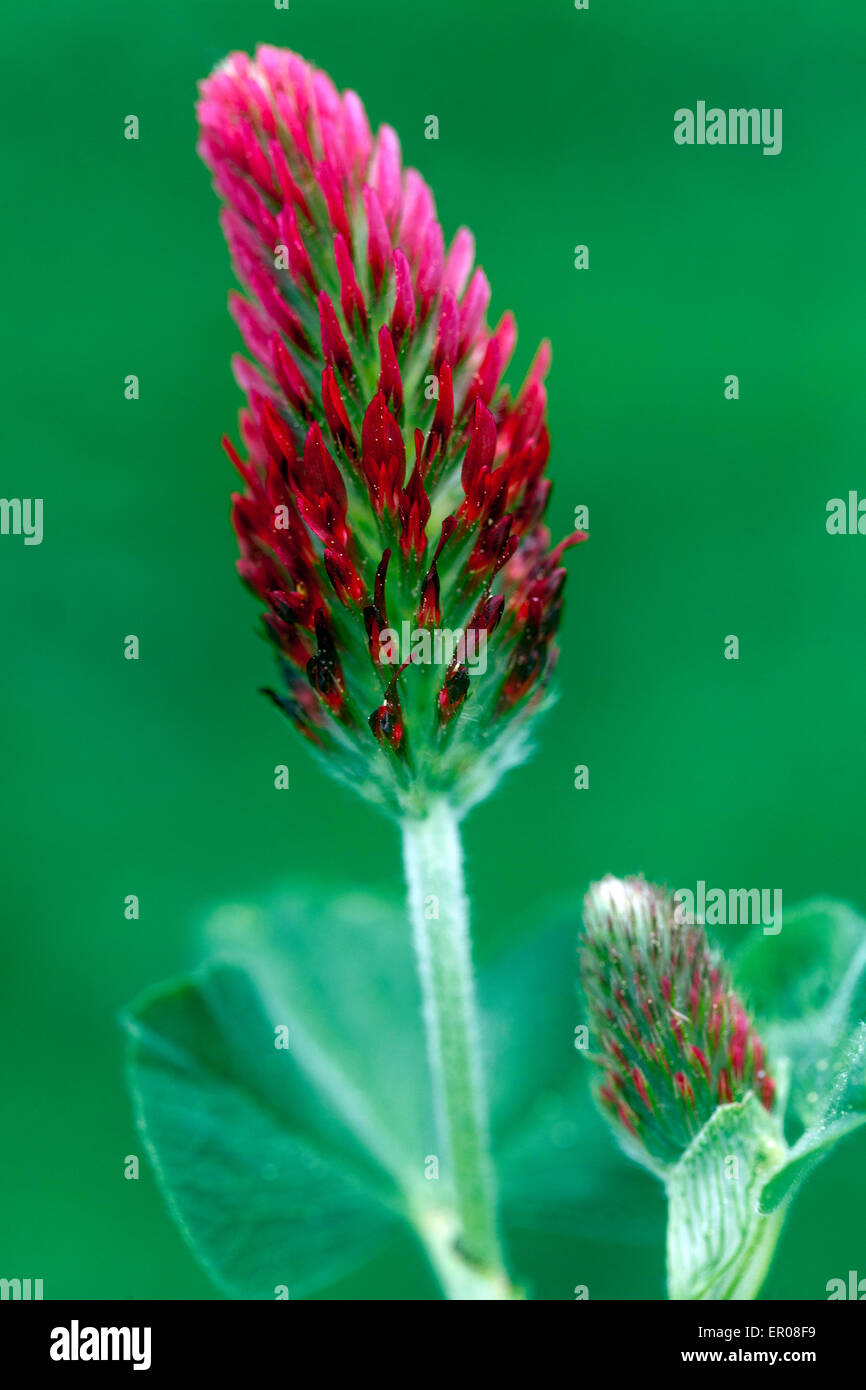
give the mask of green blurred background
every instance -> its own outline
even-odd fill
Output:
[[[782,887],[786,904],[827,893],[866,907],[863,842],[865,538],[826,535],[826,500],[866,486],[863,394],[862,6],[743,0],[574,8],[570,0],[446,0],[407,8],[393,0],[292,0],[289,11],[237,0],[119,5],[46,3],[8,15],[1,76],[7,138],[3,495],[45,498],[45,538],[40,548],[0,537],[3,604],[3,882],[0,1275],[44,1277],[46,1297],[217,1297],[166,1215],[146,1166],[138,1183],[123,1181],[123,1155],[139,1151],[123,1083],[118,1009],[144,986],[182,970],[194,955],[196,924],[217,902],[264,896],[294,872],[399,892],[396,831],[320,773],[255,688],[271,676],[269,652],[255,637],[255,608],[236,580],[227,499],[235,480],[218,444],[241,403],[228,366],[239,339],[225,309],[230,276],[209,181],[194,152],[194,84],[229,50],[265,41],[297,48],[399,130],[405,155],[432,183],[447,236],[466,221],[493,286],[493,316],[512,307],[522,332],[511,380],[516,384],[541,336],[552,338],[553,528],[564,534],[579,503],[590,506],[591,542],[572,553],[558,706],[542,728],[538,755],[467,822],[466,841],[479,958],[492,955],[546,914],[548,899],[579,899],[592,876],[641,870],[671,884]],[[865,1134],[831,1158],[798,1198],[765,1294],[823,1298],[827,1279],[866,1268]],[[662,1252],[550,1242],[535,1255],[545,1296],[566,1298],[577,1281],[599,1298],[660,1297]],[[784,152],[674,145],[673,110],[697,103],[784,108]],[[426,1291],[398,1255],[336,1293],[366,1298]],[[274,792],[272,768],[290,764],[291,792]],[[141,638],[138,664],[121,656],[126,633]],[[590,271],[573,269],[574,244],[589,244]],[[590,766],[590,790],[573,790],[574,764]],[[127,893],[141,896],[141,920],[123,919]],[[126,374],[140,376],[141,400],[123,400]],[[740,661],[722,659],[727,633],[739,635]],[[139,115],[141,140],[123,139],[125,115]],[[723,399],[726,374],[740,376],[740,401]],[[440,117],[439,143],[422,138],[428,113]]]

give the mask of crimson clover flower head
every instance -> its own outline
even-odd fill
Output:
[[[767,1068],[764,1047],[734,989],[720,953],[709,944],[703,927],[683,921],[668,891],[637,878],[621,880],[609,876],[592,886],[585,900],[584,931],[580,946],[581,973],[599,1077],[595,1096],[630,1151],[663,1166],[676,1162],[718,1106],[738,1101],[752,1091],[768,1111],[774,1106],[775,1083]]]
[[[232,502],[242,578],[264,606],[263,622],[278,655],[281,683],[267,694],[340,774],[373,799],[404,810],[441,791],[466,805],[484,795],[501,771],[522,757],[528,718],[542,701],[554,668],[564,579],[563,550],[585,535],[577,531],[553,548],[543,520],[551,485],[544,473],[549,451],[544,384],[551,353],[543,343],[515,399],[500,383],[517,338],[514,319],[506,313],[492,332],[486,322],[490,285],[474,261],[473,237],[461,227],[446,250],[431,191],[415,169],[403,169],[397,135],[385,125],[373,136],[361,101],[292,52],[261,45],[254,56],[233,53],[199,87],[200,154],[212,172],[235,273],[246,292],[229,300],[249,356],[234,359],[235,375],[248,401],[240,417],[241,452],[224,442],[244,485]]]

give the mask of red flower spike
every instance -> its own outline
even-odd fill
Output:
[[[740,1101],[751,1091],[768,1111],[773,1105],[776,1084],[767,1069],[763,1044],[733,988],[720,953],[710,946],[702,927],[680,923],[670,894],[640,879],[619,880],[609,877],[594,885],[587,894],[580,951],[581,974],[600,1076],[595,1092],[601,1108],[620,1124],[619,1102],[627,1105],[630,1123],[626,1128],[651,1166],[675,1164],[718,1106]]]
[[[431,794],[447,794],[457,803],[478,794],[472,764],[483,758],[491,782],[516,759],[509,745],[540,702],[557,660],[554,639],[562,608],[562,550],[585,536],[576,532],[552,552],[542,520],[548,499],[545,377],[550,351],[543,344],[516,398],[499,386],[516,338],[510,313],[491,332],[485,321],[491,291],[466,228],[459,229],[447,250],[430,189],[417,171],[403,169],[397,135],[387,126],[372,134],[361,102],[293,53],[262,45],[253,58],[235,53],[201,84],[199,152],[212,171],[233,266],[245,291],[229,300],[248,355],[234,367],[248,404],[241,416],[241,452],[229,451],[244,488],[233,509],[242,578],[263,603],[269,635],[279,651],[285,694],[269,695],[315,746],[354,767],[356,785],[394,811],[420,808]],[[400,659],[401,703],[380,643],[390,619],[396,633],[408,625],[485,635],[486,663],[451,658],[430,632],[431,661],[441,663],[428,681],[423,661]],[[735,1034],[729,1073],[751,1065]],[[631,1125],[647,1110],[618,1096]],[[460,715],[471,695],[473,719]]]

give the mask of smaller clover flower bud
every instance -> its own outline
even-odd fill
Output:
[[[648,1158],[650,1166],[674,1164],[718,1106],[739,1101],[752,1091],[768,1111],[772,1109],[776,1086],[767,1068],[764,1047],[733,987],[721,954],[709,944],[703,927],[682,921],[668,892],[639,878],[620,880],[609,876],[592,886],[586,898],[579,962],[600,1078],[595,1089],[599,1106],[613,1121],[630,1150]]]

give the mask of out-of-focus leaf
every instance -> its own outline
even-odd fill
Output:
[[[784,912],[782,931],[776,934],[755,931],[742,945],[735,961],[736,978],[748,989],[751,1003],[767,1017],[793,1020],[824,1009],[836,994],[840,983],[866,946],[866,923],[851,907],[839,902],[817,900]]]
[[[311,1103],[316,1074],[324,1064],[305,1070],[303,1052],[277,1047],[275,1031],[285,1020],[269,1011],[253,980],[238,966],[216,963],[188,979],[148,993],[126,1013],[130,1079],[139,1124],[167,1202],[187,1240],[218,1284],[233,1297],[274,1299],[282,1286],[292,1297],[305,1295],[358,1267],[402,1231],[402,1197],[385,1152],[371,1153],[363,1106],[336,1075],[331,1076],[330,1097],[335,1111],[325,1129],[314,1124],[319,1102]]]
[[[765,1034],[770,1053],[791,1063],[791,1109],[801,1131],[783,1166],[766,1184],[759,1197],[762,1212],[772,1212],[793,1195],[809,1172],[844,1138],[866,1122],[866,925],[850,907],[840,903],[822,901],[808,904],[784,916],[782,932],[777,935],[757,934],[746,942],[736,966],[736,977],[766,1021]]]
[[[806,1129],[789,1153],[787,1163],[767,1185],[761,1195],[761,1209],[768,1212],[773,1210],[787,1197],[793,1194],[811,1170],[826,1156],[838,1142],[866,1123],[866,1105],[864,1101],[864,1078],[866,1074],[866,1024],[861,1022],[837,1050],[833,1074],[833,1085],[826,1095],[823,1113],[817,1123]]]
[[[581,1020],[575,997],[576,923],[563,915],[526,936],[480,972],[479,985],[487,1083],[494,1128],[504,1136],[525,1125],[526,1117],[548,1093],[560,1094],[572,1088],[581,1071],[581,1058],[574,1046],[574,1028]]]
[[[782,931],[776,936],[757,934],[746,942],[735,965],[736,982],[745,990],[756,1012],[766,1021],[764,1031],[771,1054],[788,1057],[792,1064],[790,1106],[803,1129],[825,1129],[849,1111],[866,1112],[866,1055],[856,1039],[866,1016],[866,923],[849,908],[839,903],[816,902],[784,915]]]
[[[788,1151],[788,1158],[779,1171],[770,1178],[760,1193],[759,1208],[765,1214],[775,1210],[789,1197],[793,1195],[814,1167],[825,1157],[839,1141],[866,1123],[866,1115],[849,1115],[844,1119],[828,1124],[825,1128],[806,1131],[794,1147]]]
[[[209,954],[243,963],[270,1006],[290,1028],[292,1052],[313,1087],[310,1104],[318,1107],[310,1122],[326,1129],[333,1111],[352,1118],[352,1128],[374,1153],[387,1135],[388,1152],[382,1157],[410,1186],[429,1187],[424,1178],[425,1156],[437,1150],[421,1004],[409,924],[403,907],[362,892],[339,892],[329,895],[313,888],[295,887],[259,906],[224,906],[205,924],[205,947]]]
[[[575,1047],[575,1028],[584,1021],[575,992],[576,930],[573,916],[563,916],[534,933],[481,973],[480,985],[486,1073],[491,1099],[495,1154],[505,1227],[544,1231],[610,1242],[632,1243],[661,1238],[664,1227],[664,1194],[658,1182],[626,1159],[609,1134],[589,1095],[587,1061]]]

